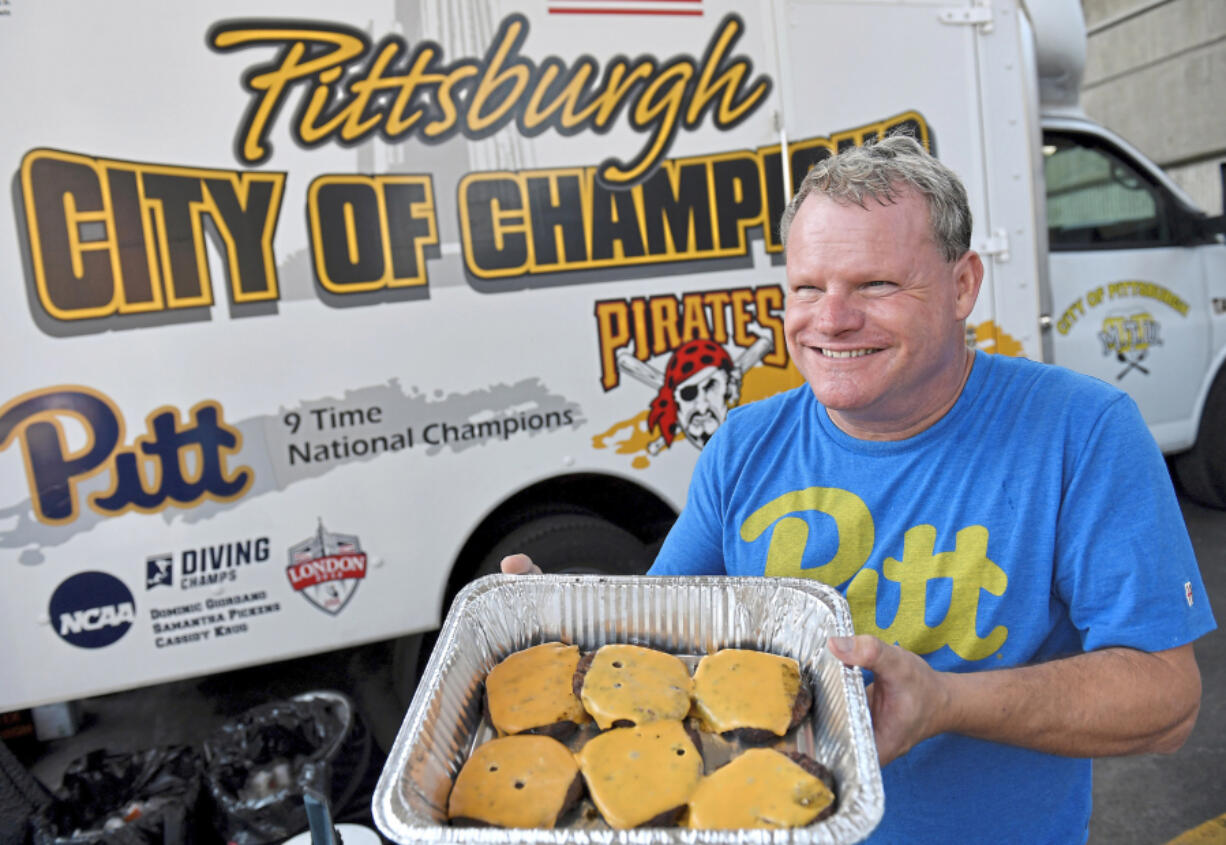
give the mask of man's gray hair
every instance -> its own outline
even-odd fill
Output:
[[[926,201],[929,211],[929,221],[935,244],[948,262],[954,262],[970,248],[972,217],[965,188],[955,173],[931,155],[915,139],[905,135],[895,135],[861,147],[853,147],[820,161],[809,171],[781,217],[780,236],[785,252],[790,226],[800,206],[811,193],[818,193],[843,204],[853,203],[865,208],[870,198],[882,205],[893,204],[905,192],[914,191]]]

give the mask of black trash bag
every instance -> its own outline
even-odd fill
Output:
[[[0,845],[26,845],[31,841],[33,820],[51,803],[52,795],[25,767],[18,757],[14,755],[4,740],[0,740]]]
[[[221,841],[238,845],[258,845],[280,842],[309,828],[302,792],[308,787],[327,797],[331,807],[342,812],[370,763],[371,738],[359,722],[352,702],[341,693],[325,691],[261,705],[218,727],[204,743],[205,782],[213,804],[213,828]]]
[[[209,841],[202,801],[203,762],[197,749],[179,744],[129,753],[110,753],[98,749],[68,764],[52,802],[33,819],[34,842],[38,845],[83,845],[88,842],[109,845],[192,845]]]

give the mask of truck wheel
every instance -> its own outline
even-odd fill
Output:
[[[630,575],[645,573],[653,561],[659,543],[648,546],[631,533],[598,516],[572,512],[546,514],[532,519],[511,530],[483,558],[471,578],[500,573],[500,559],[512,553],[526,553],[547,573]],[[407,707],[425,668],[438,635],[438,630],[397,639],[393,652],[392,682],[395,693],[402,705]]]
[[[1226,509],[1226,367],[1217,374],[1208,395],[1202,416],[1196,441],[1191,449],[1174,457],[1172,461],[1180,486],[1189,497],[1200,504],[1217,509]]]
[[[501,558],[513,553],[526,553],[546,573],[600,574],[625,575],[645,573],[652,563],[652,558],[646,545],[631,533],[597,516],[577,514],[558,514],[535,519],[511,531],[485,555],[473,577],[478,577],[499,572]]]

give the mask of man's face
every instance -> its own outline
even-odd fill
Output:
[[[945,261],[931,236],[926,202],[908,191],[893,205],[843,205],[816,194],[806,199],[793,220],[786,254],[788,290],[785,312],[785,339],[793,361],[837,426],[852,434],[870,439],[897,439],[918,432],[943,415],[959,392],[967,360],[963,320],[971,313],[983,273],[978,255],[970,251],[952,264]]]
[[[702,448],[722,423],[727,414],[729,374],[721,367],[706,367],[679,384],[674,392],[678,407],[678,420],[687,437],[695,446]]]

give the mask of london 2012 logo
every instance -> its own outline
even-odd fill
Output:
[[[348,603],[365,577],[367,568],[367,555],[361,550],[359,538],[355,535],[326,532],[321,519],[315,535],[289,548],[287,574],[292,587],[310,603],[321,610],[333,615],[339,614]]]

